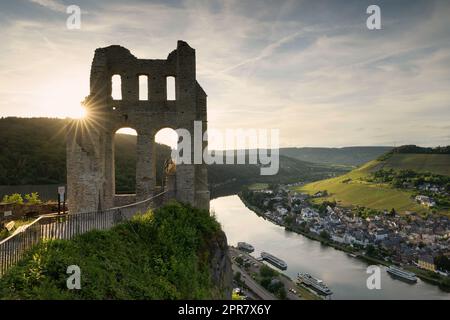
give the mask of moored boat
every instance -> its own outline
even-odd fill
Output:
[[[250,253],[254,251],[254,247],[250,244],[245,242],[238,242],[237,245],[238,249],[248,252],[250,252]]]
[[[266,261],[278,268],[278,269],[285,270],[287,269],[287,263],[282,260],[276,257],[269,253],[265,252],[261,252],[261,258]]]
[[[333,292],[324,284],[322,280],[316,278],[307,273],[300,273],[297,275],[297,279],[298,283],[302,284],[311,288],[315,291],[322,295],[329,296],[333,294]]]
[[[402,280],[412,283],[416,283],[417,282],[417,278],[415,274],[411,272],[404,270],[396,266],[392,265],[387,268],[387,272],[393,276],[397,277]]]

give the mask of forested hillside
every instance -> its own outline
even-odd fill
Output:
[[[333,148],[316,148],[312,147],[296,148],[284,148],[280,150],[280,154],[304,161],[319,163],[349,166],[359,166],[384,154],[392,149],[392,147],[378,146],[368,147],[355,147]]]
[[[69,120],[44,118],[1,118],[0,123],[0,185],[39,185],[65,183],[66,175],[66,143],[65,139],[66,129]],[[265,182],[274,183],[318,180],[346,172],[345,168],[322,164],[315,164],[281,155],[280,160],[280,169],[277,175],[271,176],[261,176],[259,165],[210,165],[208,173],[211,189],[218,189],[222,188],[235,190],[243,184],[258,182]],[[115,139],[116,191],[119,193],[134,192],[135,185],[136,155],[136,136],[116,134]],[[157,184],[161,183],[164,161],[170,157],[170,147],[163,145],[157,145],[156,150],[157,159],[156,164]]]
[[[0,185],[16,185],[51,184],[64,183],[66,179],[66,126],[70,120],[45,118],[1,118],[0,123]],[[115,139],[117,192],[124,192],[134,190],[135,179],[136,137],[130,135],[116,134]],[[161,179],[164,160],[170,157],[170,147],[158,144],[156,148],[157,160],[157,180]]]

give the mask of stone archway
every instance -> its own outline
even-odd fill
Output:
[[[194,137],[194,121],[201,121],[203,133],[207,128],[206,94],[196,80],[195,51],[185,42],[179,41],[176,49],[169,54],[166,60],[137,59],[127,49],[120,46],[112,46],[96,50],[91,69],[90,82],[90,94],[85,101],[88,114],[87,118],[78,121],[68,130],[67,149],[67,176],[69,211],[74,212],[85,212],[114,207],[114,152],[113,141],[115,132],[121,127],[131,127],[137,131],[136,159],[136,201],[144,200],[155,194],[155,134],[160,128],[187,129]],[[177,166],[175,198],[180,201],[190,203],[196,207],[209,209],[209,196],[206,165],[202,164],[182,164]],[[121,76],[121,100],[112,100],[112,78],[115,74]],[[147,75],[148,100],[139,99],[139,79],[140,75]],[[175,77],[175,100],[167,100],[167,77]]]

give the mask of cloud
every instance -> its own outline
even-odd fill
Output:
[[[66,10],[67,6],[56,0],[29,0],[30,2],[35,3],[51,10],[58,12],[66,12]]]
[[[245,65],[247,64],[254,63],[260,60],[268,57],[272,55],[276,50],[277,49],[283,45],[290,42],[304,33],[304,31],[299,31],[284,37],[272,43],[267,46],[256,56],[245,60],[241,62],[222,71],[223,72],[228,72]]]
[[[313,4],[305,1],[286,1],[282,3],[269,1],[222,1],[206,2],[190,0],[166,2],[130,1],[101,1],[81,1],[79,6],[90,15],[82,15],[82,29],[75,32],[65,29],[65,15],[46,20],[45,13],[32,18],[18,18],[2,29],[0,40],[5,49],[0,52],[0,111],[2,115],[37,116],[63,116],[71,114],[69,100],[73,106],[88,93],[89,68],[95,48],[115,44],[126,46],[139,58],[164,58],[175,48],[177,39],[184,39],[197,51],[197,79],[208,94],[208,127],[224,130],[228,128],[279,128],[283,146],[331,146],[385,144],[389,142],[422,143],[428,145],[443,144],[450,115],[449,73],[450,61],[449,20],[450,6],[447,2],[431,1],[424,3],[408,2],[408,6],[392,7],[391,2],[382,3],[383,30],[371,32],[365,28],[365,2],[318,1]],[[33,2],[58,12],[66,8],[61,2],[37,0]]]

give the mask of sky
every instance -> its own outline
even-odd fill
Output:
[[[163,59],[176,48],[177,40],[184,40],[197,51],[197,79],[208,95],[208,127],[219,130],[244,128],[279,129],[281,146],[324,146],[328,147],[415,144],[426,146],[449,145],[450,138],[450,1],[313,0],[221,0],[203,1],[185,0],[155,1],[21,0],[1,0],[0,5],[0,116],[39,117],[79,117],[82,111],[80,103],[89,93],[89,79],[90,65],[96,48],[117,44],[127,47],[138,58]],[[373,3],[381,8],[381,30],[368,30],[366,8]],[[66,8],[73,3],[81,8],[81,29],[68,30]]]

